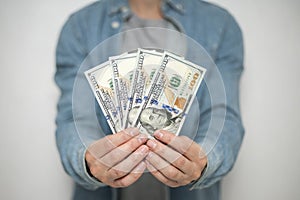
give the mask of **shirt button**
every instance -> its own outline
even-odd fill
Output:
[[[177,9],[182,10],[183,8],[184,7],[180,4],[177,4],[176,7]]]
[[[119,28],[120,24],[118,21],[113,21],[111,24],[112,28],[116,29]]]
[[[128,12],[128,8],[125,6],[121,8],[121,12],[124,13]]]

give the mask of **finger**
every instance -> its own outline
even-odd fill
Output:
[[[168,163],[162,158],[156,154],[152,152],[149,152],[148,156],[146,158],[147,161],[153,166],[162,174],[167,178],[175,182],[184,180],[186,177],[186,175],[172,165]]]
[[[160,171],[155,168],[150,162],[146,160],[145,162],[148,170],[152,173],[151,174],[161,182],[171,187],[178,187],[179,185],[178,183],[174,181],[169,179],[163,175]]]
[[[131,154],[125,159],[116,165],[109,169],[107,173],[113,180],[118,179],[125,176],[131,172],[135,167],[136,166],[147,156],[149,148],[145,145],[141,145],[136,151]]]
[[[123,130],[115,134],[109,135],[97,141],[90,145],[89,149],[88,147],[88,152],[96,158],[99,158],[103,156],[107,153],[119,146],[125,143],[131,139],[133,137],[139,134],[139,130],[136,128],[130,128]]]
[[[108,153],[103,156],[100,160],[103,164],[109,167],[113,167],[114,166],[118,163],[125,159],[128,155],[135,151],[138,147],[145,143],[147,140],[148,139],[146,135],[139,135],[131,139],[127,142],[114,149]]]
[[[200,156],[200,146],[192,140],[189,138],[185,136],[177,136],[172,133],[168,131],[163,130],[159,130],[154,133],[155,138],[160,141],[167,144],[174,149],[186,157],[190,160],[194,160]]]
[[[188,173],[190,170],[192,163],[192,162],[178,152],[155,139],[152,139],[147,141],[147,145],[150,149],[150,150],[154,152],[180,170],[185,173]]]
[[[114,181],[112,186],[115,187],[126,187],[132,184],[138,180],[140,178],[144,171],[146,167],[146,164],[143,162],[141,162],[133,169],[131,173],[130,173],[124,177],[121,178]]]

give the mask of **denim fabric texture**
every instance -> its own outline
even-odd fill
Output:
[[[200,179],[187,186],[169,189],[171,199],[184,199],[188,200],[197,199],[216,200],[220,199],[220,181],[232,168],[236,160],[244,134],[244,130],[241,119],[239,105],[239,83],[243,68],[243,40],[241,31],[235,19],[225,10],[215,5],[199,0],[166,0],[162,5],[162,10],[164,17],[176,25],[178,29],[202,45],[217,65],[222,77],[226,94],[226,104],[212,105],[210,101],[210,97],[206,83],[202,84],[197,96],[199,111],[201,116],[197,136],[193,139],[200,144],[201,135],[208,129],[213,109],[226,110],[226,115],[224,124],[221,134],[213,148],[208,154],[208,164]],[[131,13],[127,0],[102,0],[94,3],[78,11],[70,16],[63,27],[58,41],[56,53],[56,69],[55,80],[61,91],[61,95],[58,104],[56,139],[57,145],[65,171],[72,177],[76,184],[74,194],[74,199],[116,199],[116,190],[96,180],[87,173],[84,156],[87,148],[82,142],[77,132],[73,117],[72,102],[73,84],[78,70],[84,59],[95,46],[111,36],[120,32],[124,21]],[[111,134],[104,118],[100,116],[100,123],[105,134]]]

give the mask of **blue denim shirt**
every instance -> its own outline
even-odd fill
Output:
[[[243,42],[240,28],[232,16],[225,10],[212,4],[198,0],[165,0],[161,8],[165,18],[172,21],[180,30],[203,46],[216,64],[223,82],[226,96],[224,101],[211,102],[208,85],[203,83],[197,95],[197,109],[200,113],[199,127],[195,141],[200,144],[201,137],[208,131],[212,117],[218,118],[218,113],[213,117],[213,111],[225,113],[225,117],[222,130],[208,155],[208,164],[200,179],[187,186],[176,188],[170,188],[170,199],[208,199],[215,200],[219,199],[220,180],[231,170],[237,157],[244,133],[240,115],[239,102],[239,83],[241,74],[243,70]],[[111,188],[89,176],[87,172],[84,157],[86,148],[78,134],[73,117],[72,100],[74,80],[81,64],[89,53],[98,44],[113,35],[121,32],[123,22],[130,13],[129,6],[127,0],[102,0],[92,4],[71,15],[65,24],[61,32],[56,51],[56,68],[55,81],[61,90],[61,94],[58,104],[56,139],[58,148],[65,171],[73,178],[76,184],[74,199],[115,199],[115,189]],[[103,132],[110,134],[108,127],[100,116]]]

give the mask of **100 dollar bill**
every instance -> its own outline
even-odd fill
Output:
[[[119,115],[119,119],[121,123],[122,129],[127,128],[125,127],[125,123],[127,116],[127,111],[128,109],[127,104],[129,96],[129,92],[131,87],[131,81],[134,71],[136,67],[136,53],[132,53],[128,54],[124,54],[120,55],[122,56],[111,57],[109,58],[110,62],[113,72],[113,83],[115,94],[115,99]]]
[[[85,75],[91,87],[99,105],[101,109],[104,114],[109,126],[113,133],[119,132],[122,128],[118,117],[118,113],[115,102],[115,98],[112,80],[112,69],[109,62],[108,61],[104,63],[85,72]]]
[[[153,76],[156,70],[159,66],[161,61],[162,53],[152,50],[138,49],[137,57],[136,62],[136,68],[133,75],[131,87],[130,91],[130,95],[128,99],[128,111],[125,120],[125,128],[130,127],[131,127],[135,124],[132,124],[137,120],[138,114],[137,112],[140,106],[142,105],[143,99],[145,95],[146,90],[150,87],[151,79]]]
[[[187,61],[180,57],[168,52],[165,52],[162,57],[161,63],[159,67],[156,71],[151,81],[150,87],[147,90],[141,107],[136,112],[138,116],[135,125],[139,128],[141,132],[151,135],[157,130],[162,129],[170,131],[177,135],[178,135],[194,98],[206,71],[205,69],[192,63]]]

